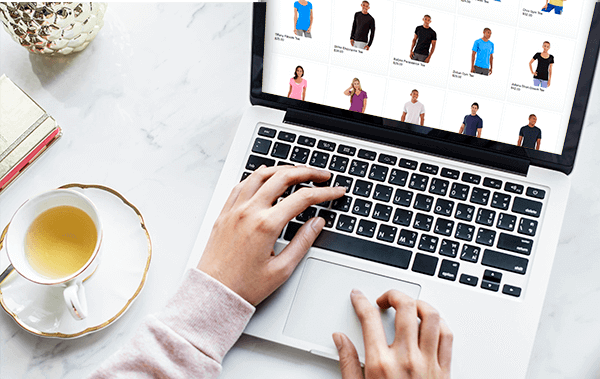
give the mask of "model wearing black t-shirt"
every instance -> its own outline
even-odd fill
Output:
[[[352,46],[360,49],[369,50],[373,42],[375,31],[375,20],[368,12],[370,6],[368,1],[362,1],[361,6],[362,10],[355,14],[351,32],[350,41]]]
[[[534,79],[534,86],[539,86],[543,88],[548,88],[551,84],[552,70],[554,62],[554,56],[548,53],[550,48],[550,44],[547,40],[543,44],[543,53],[536,53],[530,61],[529,63],[529,67]],[[537,60],[537,66],[535,71],[533,70],[532,63]]]
[[[411,59],[427,63],[429,62],[435,50],[437,39],[437,33],[430,27],[431,19],[430,15],[425,15],[423,19],[424,24],[416,28],[410,51],[410,57]]]
[[[519,134],[519,138],[516,146],[521,146],[532,149],[539,150],[540,148],[542,134],[540,129],[535,126],[537,119],[536,115],[532,114],[529,117],[529,123],[521,128]]]

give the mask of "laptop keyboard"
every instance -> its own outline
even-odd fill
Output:
[[[287,225],[281,236],[285,241],[290,241],[304,222],[317,215],[325,219],[326,224],[313,246],[328,250],[396,267],[443,280],[515,297],[521,297],[529,262],[533,252],[546,192],[542,189],[414,159],[376,151],[377,145],[371,150],[304,134],[300,135],[276,128],[259,126],[241,181],[262,165],[306,165],[330,171],[333,175],[326,183],[302,183],[287,189],[282,198],[304,187],[317,186],[346,186],[346,195],[339,199],[309,207]]]

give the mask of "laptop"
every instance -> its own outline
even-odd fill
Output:
[[[317,215],[326,219],[326,227],[288,281],[260,305],[244,333],[331,359],[339,358],[330,334],[341,330],[352,339],[364,363],[362,333],[348,297],[352,288],[358,288],[372,301],[391,288],[432,304],[454,333],[452,376],[456,378],[525,378],[566,207],[572,171],[598,55],[600,40],[600,8],[595,0],[573,2],[528,0],[515,1],[447,0],[373,0],[365,3],[340,0],[297,2],[270,0],[254,4],[251,71],[251,103],[240,123],[187,266],[196,267],[214,223],[231,189],[261,165],[306,165],[330,171],[333,178],[324,185],[342,185],[348,189],[345,197],[307,208],[285,227],[274,248],[279,253],[305,221]],[[381,313],[389,341],[393,340],[393,309]],[[304,186],[317,185],[303,182],[282,194],[282,198]]]

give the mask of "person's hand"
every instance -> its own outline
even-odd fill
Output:
[[[488,73],[488,77],[490,75],[492,75],[492,68],[490,68]]]
[[[385,309],[392,307],[396,310],[395,323],[395,337],[392,344],[388,346],[382,324],[379,309],[373,306],[360,291],[352,290],[351,300],[362,327],[365,350],[364,379],[389,379],[394,378],[413,379],[450,379],[450,372],[453,334],[441,319],[439,313],[430,305],[422,301],[416,301],[410,297],[396,290],[390,290],[376,300],[379,307]],[[342,333],[334,333],[333,338],[339,353],[342,379],[362,379],[363,375],[356,349],[348,337]],[[420,325],[417,318],[421,320]]]
[[[549,78],[547,85],[547,87],[550,87],[551,84],[551,80]]]
[[[429,55],[425,60],[424,62],[427,63],[429,63],[430,59]]]
[[[473,66],[471,69],[471,73],[475,73],[475,69]]]
[[[345,194],[345,187],[320,187],[301,189],[290,195],[275,205],[273,204],[287,188],[298,183],[311,181],[322,182],[331,178],[329,172],[301,166],[279,166],[277,167],[261,167],[246,179],[234,187],[213,227],[209,240],[197,268],[221,282],[253,305],[257,305],[287,280],[321,231],[325,223],[324,219],[317,217],[310,220],[303,225],[292,240],[276,257],[273,250],[276,240],[287,222],[311,205],[339,198]]]
[[[368,51],[370,48],[369,44],[368,46],[367,44],[364,49]]]
[[[353,45],[354,47],[354,40],[351,39],[350,42],[352,47]]]
[[[310,35],[311,31],[312,26],[310,26],[307,30],[307,31]]]
[[[297,30],[298,29],[294,29],[294,34],[297,35],[298,35]]]
[[[412,50],[410,53],[410,59],[413,59],[414,57],[414,53]]]

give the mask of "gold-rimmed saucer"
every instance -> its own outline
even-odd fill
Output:
[[[99,330],[113,323],[127,310],[140,293],[145,283],[152,255],[152,244],[143,217],[136,207],[115,190],[101,185],[69,184],[60,187],[79,191],[88,197],[97,207],[103,226],[102,258],[97,270],[84,283],[90,316],[80,322],[72,318],[65,306],[61,287],[39,285],[24,279],[14,271],[0,283],[0,306],[22,327],[33,334],[45,337],[66,338],[76,338]],[[0,254],[1,264],[9,261],[3,248]],[[0,238],[0,248],[2,248],[6,227]]]

